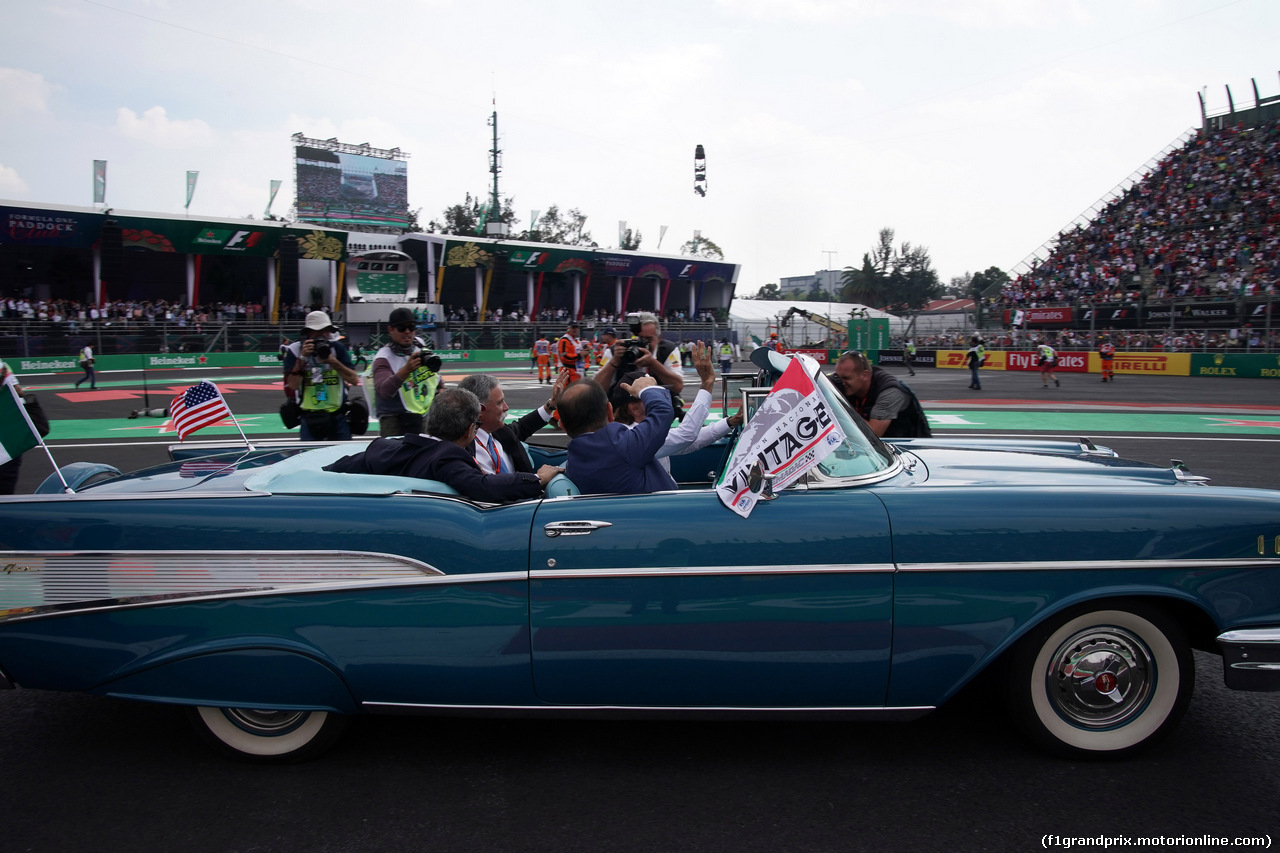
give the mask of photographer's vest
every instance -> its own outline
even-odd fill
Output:
[[[732,347],[727,344],[721,346],[719,352],[720,356],[720,360],[725,361],[731,360],[732,356]]]
[[[931,429],[917,397],[907,384],[902,382],[887,371],[877,366],[872,366],[872,380],[865,397],[860,400],[846,397],[862,417],[869,422],[871,413],[880,394],[885,388],[896,387],[901,389],[908,399],[907,404],[890,423],[884,435],[885,438],[896,437],[931,437]]]
[[[343,402],[342,378],[335,368],[326,365],[321,373],[321,382],[316,382],[316,370],[309,366],[305,367],[300,390],[300,406],[303,411],[326,411],[335,412],[340,409]],[[301,355],[302,340],[288,346],[300,365],[307,365],[306,361]],[[331,344],[336,349],[338,345]]]
[[[397,390],[397,396],[391,400],[377,399],[376,411],[379,416],[405,413],[425,414],[430,407],[440,383],[440,376],[423,365],[418,367],[405,380]],[[374,360],[383,359],[387,361],[393,372],[398,372],[408,360],[408,356],[401,356],[394,353],[390,346],[383,346],[377,353]]]

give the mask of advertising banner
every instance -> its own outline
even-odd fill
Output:
[[[787,354],[802,353],[810,356],[821,364],[827,364],[829,359],[829,350],[825,349],[801,348],[781,348],[780,352]]]
[[[967,350],[938,350],[936,354],[936,367],[968,369]],[[987,350],[985,354],[985,362],[982,369],[993,370],[1008,370],[1008,357],[1011,353],[1003,351]],[[1034,369],[1039,370],[1038,366]]]
[[[295,146],[296,179],[296,205],[298,220],[337,225],[364,225],[402,227],[408,224],[407,175],[407,161],[338,152],[307,146]]]
[[[1005,309],[1003,320],[1005,325],[1025,325],[1064,324],[1073,322],[1073,309],[1069,307],[1056,307],[1052,308],[1045,308]]]
[[[549,249],[510,248],[508,259],[510,269],[534,272],[550,272],[561,273],[577,271],[585,275],[596,269],[610,276],[655,276],[666,279],[713,280],[732,281],[736,265],[698,258],[662,258],[618,255],[576,247]],[[493,244],[451,240],[446,243],[445,266],[486,267],[491,265]]]
[[[107,161],[103,160],[93,160],[93,204],[104,204],[105,200],[107,176]]]
[[[792,359],[786,370],[745,427],[734,454],[716,486],[721,501],[738,515],[748,517],[759,498],[759,484],[763,474],[774,474],[773,489],[779,491],[833,451],[844,441],[845,436],[829,410],[823,397],[806,373],[801,359]]]
[[[1189,353],[1190,366],[1189,373],[1193,376],[1217,376],[1247,378],[1267,378],[1280,379],[1280,354]]]
[[[105,219],[104,215],[6,206],[0,206],[0,244],[60,248],[89,248],[97,241],[100,228]]]
[[[879,350],[877,363],[883,366],[904,366],[903,350],[897,349]],[[918,349],[912,360],[913,367],[932,367],[937,366],[938,351]]]
[[[1189,375],[1190,367],[1190,353],[1128,353],[1116,352],[1113,362],[1113,372],[1117,374],[1158,374],[1184,376]],[[1101,362],[1096,353],[1090,353],[1090,372],[1101,372]]]
[[[1014,351],[1006,351],[1004,369],[1011,371],[1031,371],[1038,372],[1040,368],[1040,357],[1038,352]],[[1092,353],[1084,352],[1069,352],[1057,351],[1057,364],[1053,370],[1060,372],[1073,372],[1084,373],[1089,372],[1089,357]],[[988,358],[988,366],[992,366],[992,360]]]

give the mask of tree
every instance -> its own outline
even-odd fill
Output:
[[[882,228],[875,248],[863,255],[863,263],[860,269],[847,268],[842,277],[841,295],[844,301],[857,302],[886,311],[899,313],[919,310],[942,293],[942,288],[927,248],[904,241],[896,251],[893,247],[894,229]]]
[[[494,213],[487,210],[487,202],[480,197],[473,197],[467,192],[464,202],[448,207],[443,211],[439,220],[433,219],[427,226],[428,233],[439,233],[463,236],[478,236],[484,230],[483,224],[489,222],[502,222],[510,226],[518,224],[519,220],[513,209],[513,200],[509,197],[500,202],[500,210]],[[415,223],[417,211],[413,211]]]
[[[528,239],[538,242],[582,246],[599,247],[592,239],[590,232],[584,230],[583,226],[587,217],[574,207],[562,215],[557,205],[549,206],[527,233]]]
[[[718,245],[709,239],[704,237],[699,234],[681,246],[680,254],[707,258],[717,260],[724,260],[724,254]]]
[[[642,240],[642,235],[640,231],[627,228],[620,241],[619,249],[635,251],[640,249]]]
[[[990,290],[997,290],[1010,281],[1010,276],[998,267],[992,266],[985,271],[973,274],[970,281],[970,285],[964,292],[978,301]]]
[[[739,297],[745,299],[770,300],[779,300],[783,298],[778,285],[775,283],[767,283],[760,288],[756,293],[752,295]]]

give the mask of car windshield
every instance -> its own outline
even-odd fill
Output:
[[[820,371],[820,365],[811,357],[801,354],[790,356],[775,353],[765,357],[771,369],[780,375],[792,359],[798,359],[822,396],[828,409],[844,435],[842,443],[808,471],[810,485],[847,485],[850,478],[879,480],[895,473],[900,465],[897,454],[880,440],[838,391],[830,379]],[[726,459],[732,460],[740,453],[752,453],[742,442],[754,443],[760,436],[751,427],[761,407],[767,405],[771,391],[763,387],[747,389],[744,395],[744,411],[749,412],[749,425],[738,438],[738,444]],[[775,458],[773,464],[782,461]]]
[[[874,433],[864,419],[855,412],[845,398],[834,386],[826,374],[814,369],[813,374],[816,385],[823,396],[845,436],[844,442],[816,466],[821,474],[830,478],[860,477],[885,471],[896,464],[896,456]]]

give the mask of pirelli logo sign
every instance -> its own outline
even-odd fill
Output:
[[[1185,376],[1190,375],[1191,362],[1189,353],[1126,353],[1116,352],[1113,364],[1113,371],[1118,374],[1156,374]],[[1091,357],[1091,373],[1100,370],[1101,360],[1097,359],[1097,369],[1093,363],[1098,356],[1094,353]]]
[[[1144,354],[1140,353],[1124,356],[1117,355],[1113,363],[1113,369],[1117,372],[1147,373],[1151,372],[1160,373],[1169,373],[1169,356],[1161,354]]]

